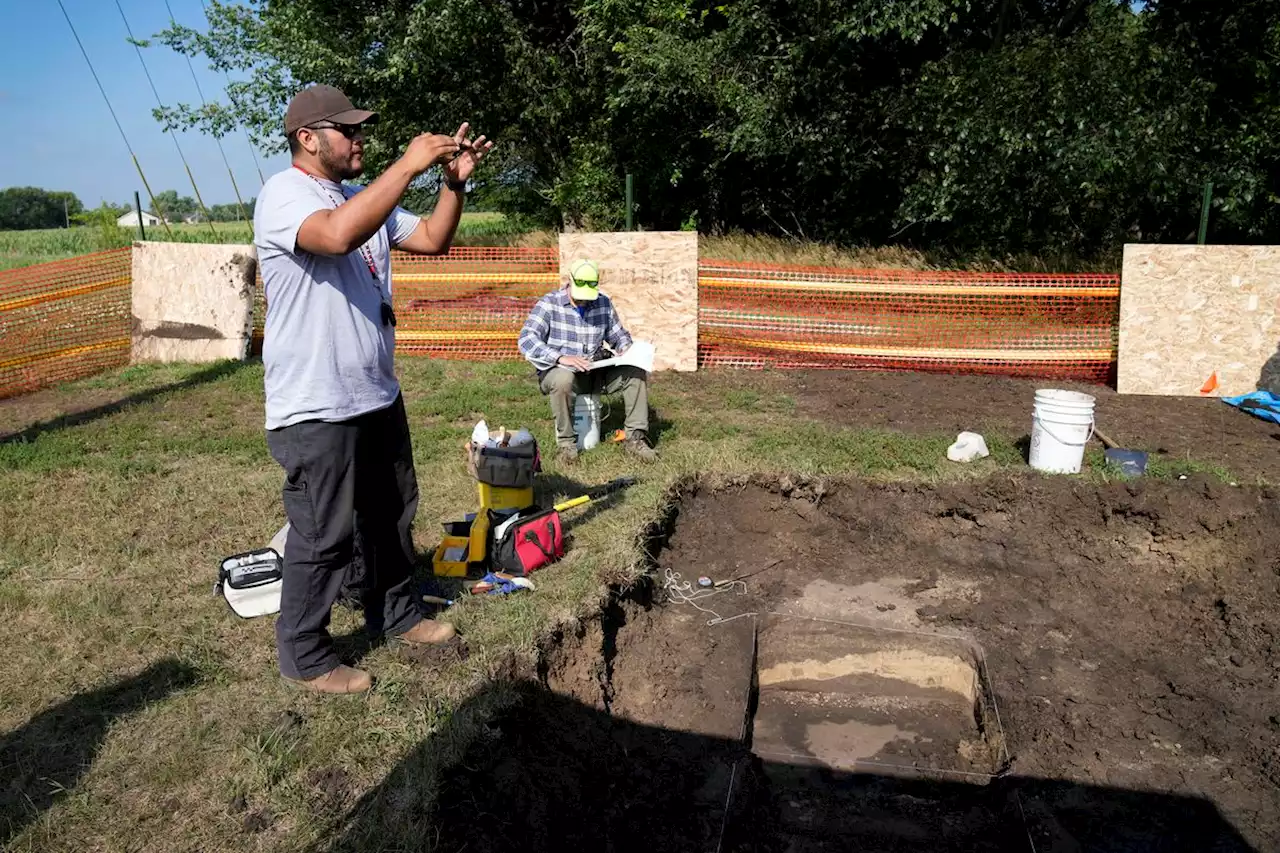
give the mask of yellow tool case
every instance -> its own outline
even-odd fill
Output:
[[[490,512],[501,514],[526,509],[534,505],[534,479],[541,466],[536,441],[529,441],[518,446],[467,445],[467,469],[476,481],[478,512],[468,514],[460,521],[451,521],[444,524],[444,535],[433,556],[433,573],[439,576],[466,577],[472,568],[482,568],[487,564],[490,533]]]

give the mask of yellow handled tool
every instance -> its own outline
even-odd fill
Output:
[[[638,481],[633,477],[621,477],[585,494],[554,505],[553,509],[557,512],[562,512],[586,504],[595,498],[600,497],[618,489],[633,485]]]

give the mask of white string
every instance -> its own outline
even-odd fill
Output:
[[[732,798],[738,762],[736,760],[732,767],[731,777],[729,782],[718,840],[716,849],[716,853],[720,853],[723,843],[723,839],[729,815],[729,810]]]
[[[1026,815],[1022,805],[1021,798],[1015,789],[1013,793],[1014,800],[1018,807],[1022,820],[1023,826],[1030,844],[1032,853],[1037,853],[1037,849],[1034,840],[1030,827],[1027,821]]]
[[[735,588],[740,596],[746,594],[747,588],[744,581],[732,581],[710,588],[702,588],[695,590],[691,583],[683,580],[680,574],[667,567],[664,571],[665,582],[664,586],[672,600],[678,603],[687,604],[697,610],[713,617],[705,624],[714,626],[748,616],[758,615],[753,611],[741,613],[730,617],[723,617],[715,611],[700,605],[696,602]]]

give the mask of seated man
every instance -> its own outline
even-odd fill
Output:
[[[592,261],[575,261],[570,267],[570,283],[540,298],[522,329],[518,344],[522,355],[536,368],[541,392],[548,396],[555,423],[559,460],[573,463],[578,457],[572,411],[573,394],[622,393],[625,407],[625,449],[647,462],[658,458],[648,442],[647,372],[631,366],[618,366],[589,370],[591,362],[608,356],[601,348],[606,343],[619,356],[629,348],[633,340],[619,319],[610,299],[599,291],[599,267]]]

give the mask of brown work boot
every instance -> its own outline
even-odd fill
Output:
[[[417,644],[428,644],[437,645],[446,643],[456,635],[456,630],[452,624],[428,619],[423,619],[407,631],[396,636],[395,639],[406,643]]]
[[[372,679],[366,672],[344,665],[338,667],[322,675],[309,679],[300,679],[286,678],[286,682],[292,686],[314,692],[333,694],[349,694],[366,692],[372,688]]]
[[[658,457],[656,453],[649,444],[646,433],[637,430],[631,432],[624,444],[625,450],[646,462],[655,462]]]
[[[557,449],[557,463],[564,465],[571,465],[577,462],[579,455],[576,445],[560,445]]]

